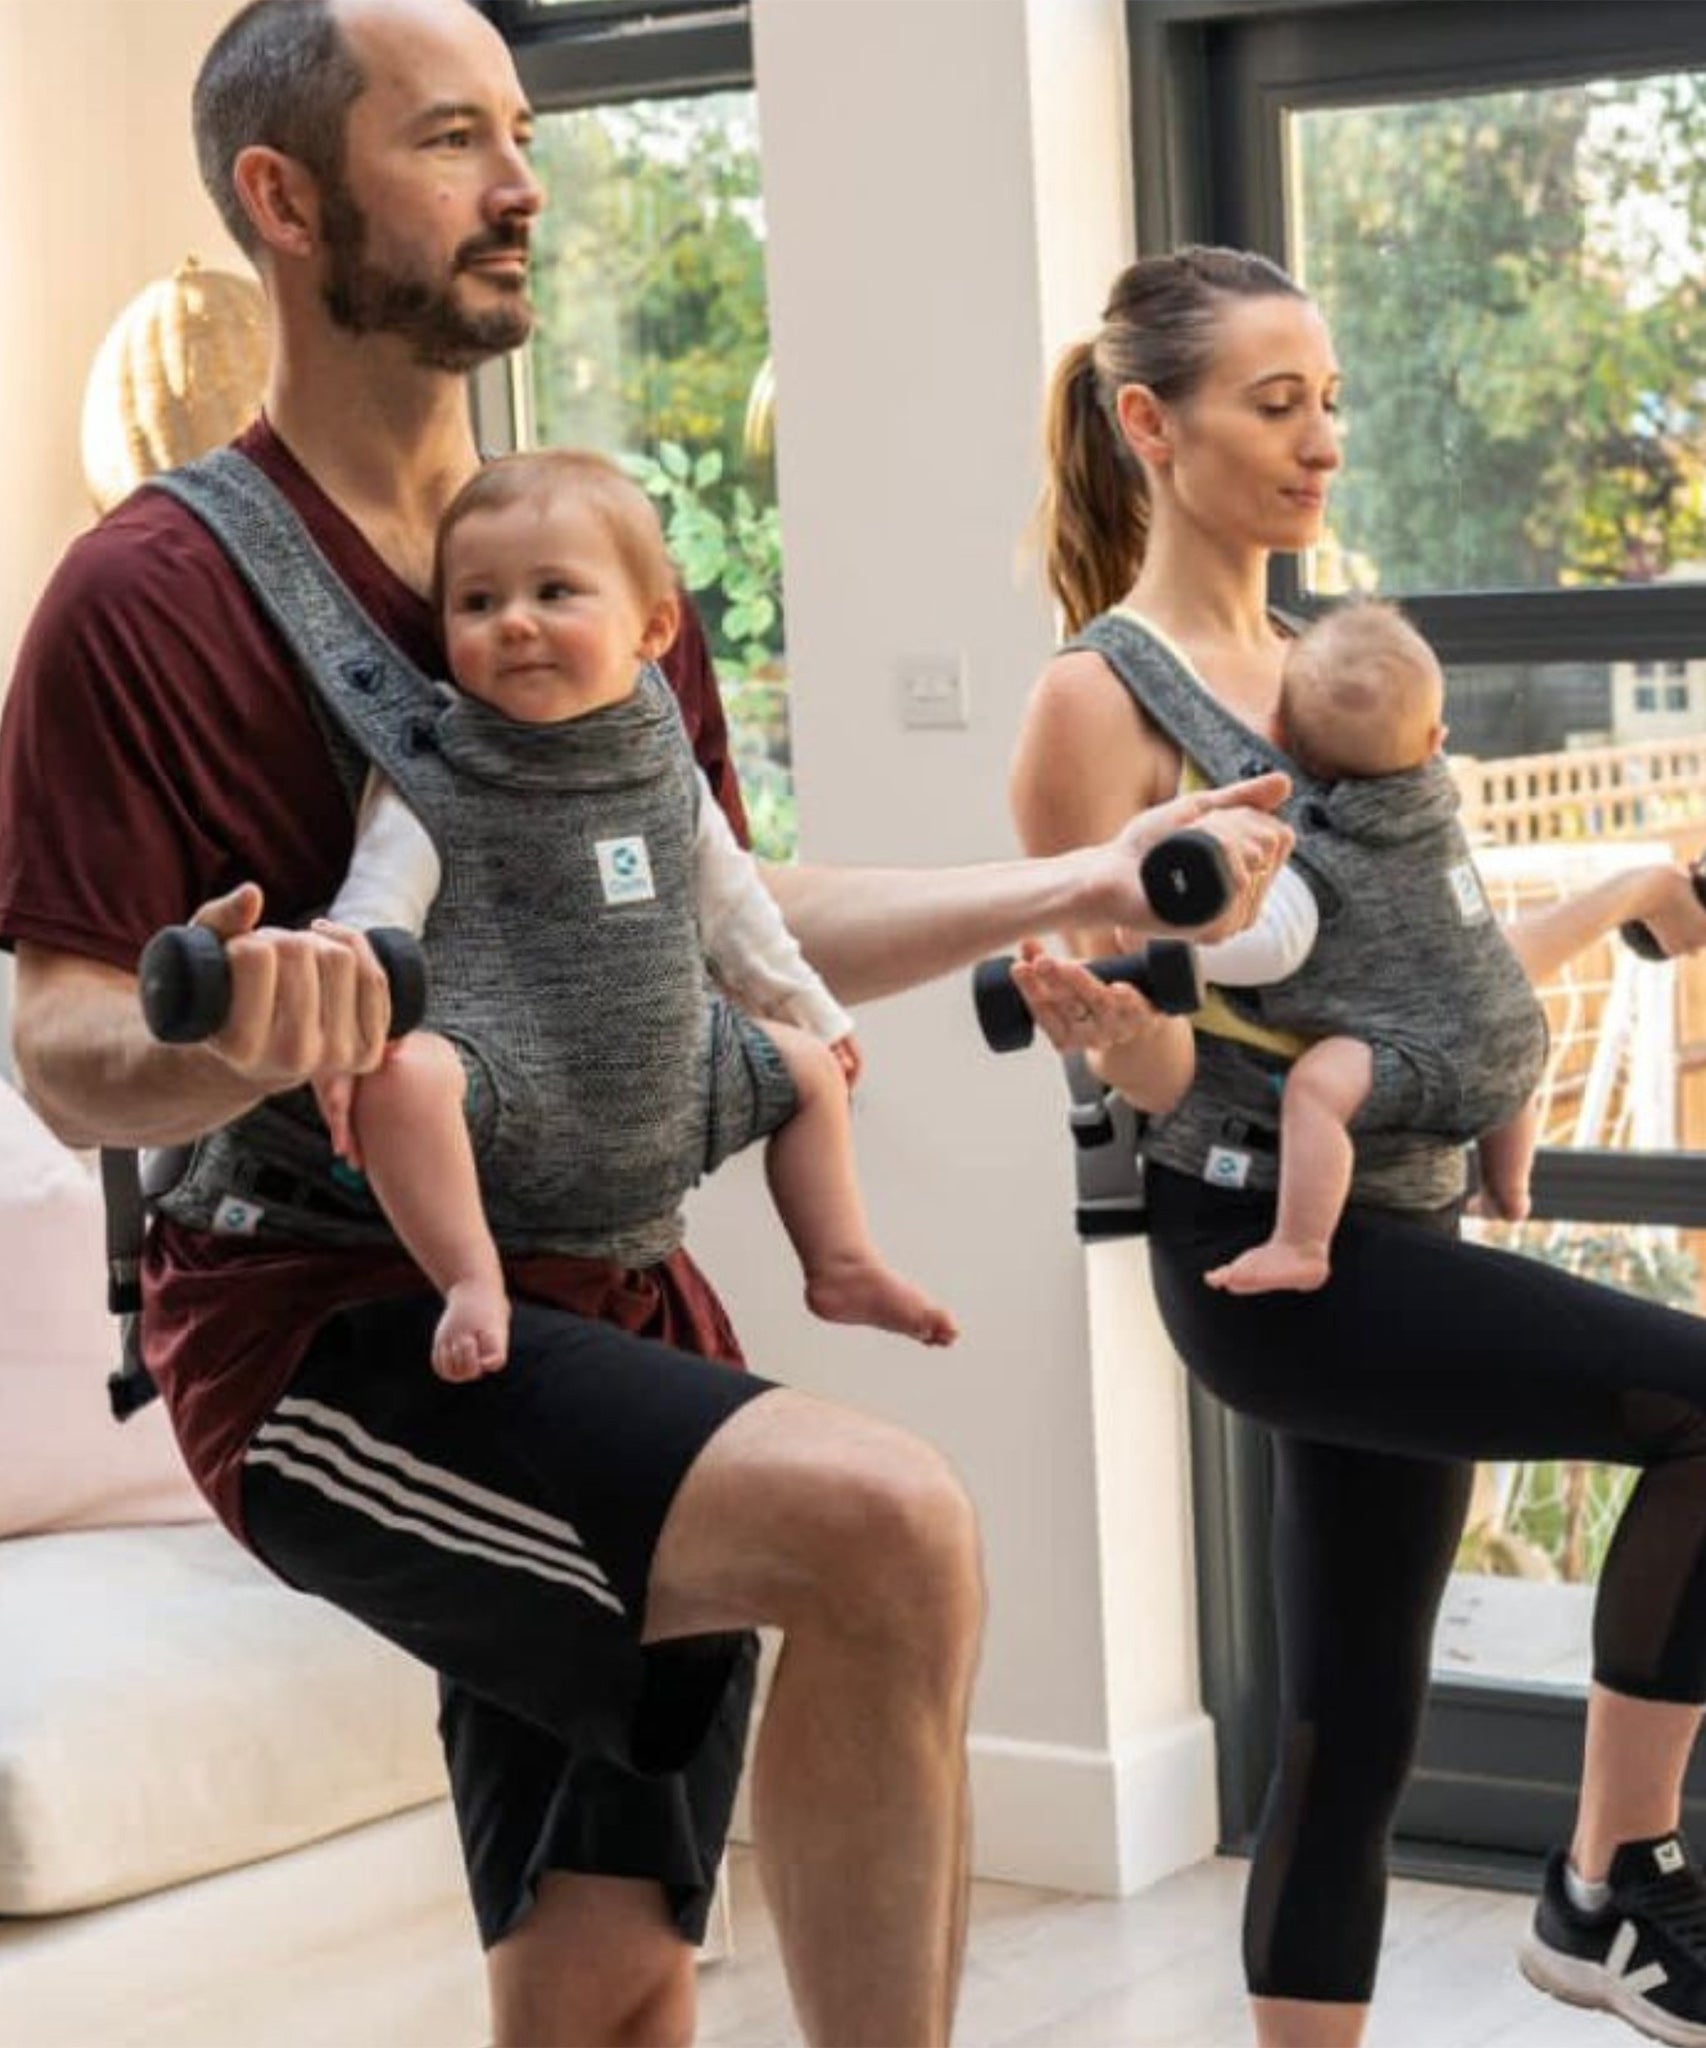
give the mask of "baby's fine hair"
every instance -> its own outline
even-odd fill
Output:
[[[1301,287],[1273,262],[1252,252],[1207,246],[1188,246],[1136,261],[1114,280],[1098,334],[1069,348],[1057,364],[1051,384],[1045,424],[1047,476],[1035,523],[1050,584],[1072,633],[1127,594],[1142,565],[1149,529],[1148,485],[1141,465],[1124,440],[1115,410],[1120,388],[1144,384],[1165,404],[1178,405],[1193,395],[1215,360],[1221,315],[1233,300],[1276,297],[1307,298]]]
[[[442,611],[445,594],[445,568],[448,545],[458,527],[474,514],[505,510],[517,504],[571,498],[594,513],[604,525],[642,606],[658,604],[676,593],[678,580],[655,508],[648,494],[613,461],[598,453],[581,450],[537,450],[507,455],[487,462],[463,485],[442,515],[436,537],[433,576],[434,604]]]
[[[1440,679],[1437,661],[1426,640],[1397,605],[1370,597],[1355,597],[1336,606],[1311,625],[1288,651],[1284,674],[1284,716],[1292,738],[1306,741],[1304,751],[1331,756],[1336,736],[1355,752],[1378,755],[1386,738],[1428,728],[1438,720]],[[1355,773],[1386,772],[1396,761],[1354,768]]]

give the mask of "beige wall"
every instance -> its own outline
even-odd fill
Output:
[[[187,108],[195,61],[232,6],[221,0],[0,0],[0,275],[0,389],[9,395],[0,415],[0,466],[13,510],[0,560],[0,673],[7,673],[35,596],[64,544],[92,516],[77,454],[83,379],[106,328],[131,296],[193,251],[214,265],[243,267],[195,178]]]
[[[755,29],[768,208],[797,755],[806,854],[813,859],[922,863],[1005,857],[1011,848],[1003,781],[1024,695],[1055,637],[1048,605],[1015,554],[1037,481],[1037,421],[1047,364],[1061,341],[1089,326],[1130,241],[1120,0],[756,0]],[[1206,1851],[1212,1839],[1211,1744],[1197,1705],[1178,1370],[1154,1328],[1141,1249],[1108,1246],[1087,1262],[1070,1234],[1070,1164],[1059,1081],[1043,1055],[996,1062],[979,1045],[959,976],[860,1019],[870,1067],[855,1120],[872,1218],[891,1253],[961,1312],[966,1337],[949,1355],[810,1323],[752,1159],[727,1170],[696,1205],[695,1244],[729,1296],[755,1362],[799,1385],[887,1412],[944,1445],[977,1494],[988,1550],[992,1624],[972,1732],[981,1869],[1101,1890],[1129,1886]],[[234,260],[194,179],[184,106],[195,61],[229,0],[0,0],[0,282],[1,463],[16,507],[0,569],[0,658],[8,659],[29,604],[65,540],[88,516],[76,458],[82,375],[106,325],[130,295],[190,251]],[[894,705],[897,662],[940,652],[965,658],[972,716],[963,732],[906,732]]]

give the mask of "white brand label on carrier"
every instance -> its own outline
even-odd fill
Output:
[[[1455,897],[1462,922],[1467,925],[1484,921],[1490,914],[1490,909],[1478,875],[1472,861],[1463,861],[1449,870],[1447,879]]]
[[[232,1195],[220,1199],[213,1216],[212,1225],[215,1232],[221,1234],[254,1235],[264,1215],[264,1206]]]
[[[656,892],[646,842],[640,835],[594,842],[604,899],[609,905],[654,900]]]
[[[1241,1189],[1247,1185],[1253,1158],[1248,1152],[1217,1145],[1209,1149],[1203,1171],[1203,1178],[1210,1184],[1224,1188]]]

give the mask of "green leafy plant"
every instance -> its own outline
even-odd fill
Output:
[[[536,433],[541,444],[652,451],[629,466],[658,503],[672,552],[703,618],[720,681],[756,849],[768,859],[792,859],[796,842],[783,646],[780,534],[771,457],[747,447],[746,424],[753,386],[769,354],[763,210],[755,102],[751,92],[722,92],[551,114],[540,121],[534,162],[553,198],[540,224],[534,277],[540,320],[528,355]]]
[[[700,604],[731,727],[736,764],[747,804],[755,851],[768,860],[792,860],[797,848],[797,817],[792,786],[783,644],[781,524],[775,505],[758,503],[744,485],[727,481],[722,451],[713,448],[694,455],[677,442],[663,441],[654,456],[625,457],[626,468],[659,504],[669,547],[686,587]]]

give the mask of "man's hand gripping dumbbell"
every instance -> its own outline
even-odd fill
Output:
[[[1288,794],[1287,778],[1275,774],[1229,789],[1182,798],[1149,814],[1152,829],[1179,818],[1179,828],[1152,839],[1140,860],[1141,880],[1152,920],[1192,933],[1193,938],[1224,938],[1247,927],[1293,844],[1290,829],[1267,812]],[[1129,986],[1154,1010],[1186,1015],[1200,1006],[1203,988],[1193,944],[1161,939],[1137,950],[1072,965],[1072,973],[1088,973],[1106,987]],[[974,970],[974,998],[985,1039],[995,1051],[1018,1050],[1032,1041],[1036,1023],[1020,984],[1034,978],[1030,971],[1039,961],[1054,974],[1066,965],[1049,961],[1040,948],[1028,943],[1019,955],[986,960]],[[1057,1045],[1066,1034],[1038,1008]],[[1219,812],[1210,829],[1197,822],[1212,812]]]

